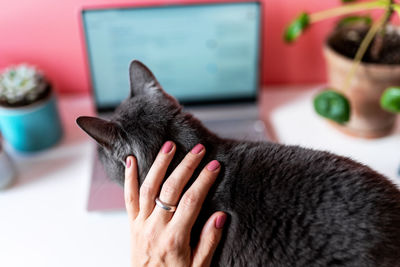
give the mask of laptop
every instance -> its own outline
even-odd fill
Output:
[[[268,140],[264,124],[260,121],[257,100],[260,73],[259,62],[260,57],[261,7],[260,2],[218,1],[203,2],[202,3],[174,4],[162,5],[158,4],[143,6],[106,7],[84,8],[81,12],[81,18],[87,62],[95,106],[99,116],[105,118],[129,95],[129,82],[128,67],[132,59],[138,59],[148,66],[156,76],[165,91],[177,98],[187,111],[192,113],[198,118],[211,130],[224,137],[258,141]],[[124,209],[123,190],[107,178],[96,155],[94,159],[93,170],[87,209],[91,211]]]

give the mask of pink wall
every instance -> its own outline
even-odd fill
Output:
[[[14,63],[27,62],[39,66],[53,82],[59,92],[87,92],[89,89],[79,28],[78,15],[80,8],[84,6],[115,3],[117,1],[107,0],[66,0],[62,1],[46,0],[0,0],[0,69]],[[263,85],[276,84],[309,83],[325,81],[325,73],[321,49],[324,37],[331,27],[331,22],[324,22],[313,27],[301,41],[291,47],[282,43],[282,31],[288,21],[301,10],[317,10],[338,4],[339,0],[264,0],[264,36],[262,61],[263,65],[262,81]],[[118,0],[118,3],[126,4],[136,2],[144,3],[150,0]]]

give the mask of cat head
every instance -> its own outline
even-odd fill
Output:
[[[177,147],[174,159],[170,165],[169,170],[173,169],[193,146],[199,143],[206,145],[218,139],[216,135],[208,131],[201,122],[189,114],[182,111],[182,107],[176,99],[165,92],[151,71],[141,62],[134,60],[129,66],[130,86],[130,95],[116,109],[110,120],[106,120],[93,117],[79,117],[76,122],[84,131],[98,143],[99,157],[109,178],[123,186],[124,180],[124,165],[127,156],[132,155],[138,160],[139,182],[142,183],[156,156],[163,143],[169,140],[174,141]]]
[[[76,122],[84,131],[98,143],[99,157],[109,177],[122,185],[124,180],[124,163],[127,156],[132,155],[136,157],[138,163],[140,180],[143,181],[145,175],[150,167],[163,143],[168,140],[173,140],[180,146],[190,146],[197,143],[187,140],[176,140],[181,133],[177,133],[178,129],[181,128],[179,132],[187,128],[185,124],[189,115],[182,112],[182,108],[176,99],[166,93],[162,88],[153,74],[145,65],[135,60],[131,62],[129,70],[130,78],[130,94],[128,98],[121,103],[114,113],[110,120],[106,120],[93,117],[79,117]]]

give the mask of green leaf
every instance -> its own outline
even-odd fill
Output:
[[[364,16],[349,16],[344,18],[339,21],[337,25],[340,26],[349,26],[357,24],[361,24],[370,25],[372,24],[373,20],[370,15],[366,15]]]
[[[381,97],[380,102],[382,108],[387,111],[395,113],[400,113],[400,87],[390,87],[385,90]]]
[[[345,96],[331,89],[327,89],[318,94],[314,99],[314,108],[317,113],[323,117],[334,121],[340,124],[347,122],[350,118],[350,104]]]
[[[284,39],[287,43],[291,43],[297,40],[298,38],[309,25],[310,23],[310,18],[308,14],[304,12],[303,12],[293,21],[290,24],[286,29],[284,35]]]
[[[346,3],[358,1],[356,0],[341,0],[342,3]]]

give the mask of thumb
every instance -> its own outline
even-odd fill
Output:
[[[227,216],[224,212],[216,212],[210,217],[203,228],[201,233],[199,242],[193,253],[193,262],[192,266],[200,267],[206,266],[210,266],[212,259],[214,253],[220,241],[222,235],[223,229]]]

